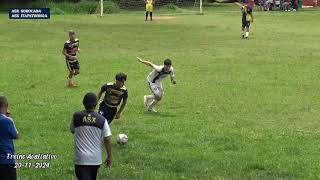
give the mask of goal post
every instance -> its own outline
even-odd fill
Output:
[[[100,17],[104,16],[103,15],[103,1],[105,0],[100,0]]]

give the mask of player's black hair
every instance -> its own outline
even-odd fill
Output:
[[[0,108],[4,107],[8,105],[8,101],[6,97],[7,96],[0,96]]]
[[[83,104],[86,110],[94,110],[97,104],[97,100],[98,102],[97,98],[96,94],[95,94],[91,92],[87,93],[86,93],[83,99]]]
[[[172,65],[172,61],[169,59],[165,59],[164,61],[164,65]]]
[[[119,81],[126,81],[127,79],[127,75],[121,72],[117,74],[116,73],[115,79]]]
[[[75,31],[71,30],[69,30],[69,35],[72,34],[76,34]]]

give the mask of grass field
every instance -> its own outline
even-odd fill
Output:
[[[121,71],[128,74],[127,86],[129,93],[129,102],[121,120],[114,121],[111,127],[113,135],[113,163],[110,169],[101,168],[98,179],[320,179],[320,150],[319,146],[320,86],[319,76],[320,38],[320,11],[284,12],[257,12],[252,27],[251,40],[240,39],[241,20],[239,7],[232,5],[219,5],[205,8],[205,15],[177,15],[174,19],[149,22],[144,22],[144,12],[130,12],[117,15],[108,15],[102,18],[92,15],[57,15],[46,21],[8,20],[7,14],[0,14],[0,94],[9,97],[10,108],[21,138],[15,142],[16,152],[20,154],[39,153],[50,153],[58,155],[58,159],[50,161],[50,169],[18,169],[19,179],[73,179],[73,136],[69,131],[69,126],[73,112],[82,110],[82,96],[89,91],[98,92],[102,84],[114,80],[114,74]],[[160,65],[167,56],[173,60],[177,81],[177,86],[170,85],[169,80],[164,81],[165,95],[158,108],[159,113],[151,114],[146,111],[142,101],[143,95],[150,94],[145,79],[150,69],[136,61],[136,55],[148,59]],[[66,87],[67,69],[61,51],[69,29],[77,31],[82,52],[79,56],[81,67],[81,73],[77,78],[79,88],[71,89]],[[126,133],[130,142],[124,147],[115,144],[115,136],[119,133]]]

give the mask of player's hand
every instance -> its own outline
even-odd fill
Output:
[[[141,58],[137,57],[138,61],[143,63],[144,62]]]
[[[79,49],[78,47],[77,52],[80,53],[80,48]]]
[[[107,159],[106,159],[104,164],[105,164],[106,167],[110,167],[112,162],[112,158],[111,157],[107,157]]]
[[[8,117],[10,117],[10,113],[11,114],[9,109],[8,109],[5,115]]]
[[[122,114],[117,112],[115,116],[115,119],[119,119],[121,115]]]
[[[175,80],[174,80],[172,80],[172,84],[174,84],[175,86],[176,82]]]

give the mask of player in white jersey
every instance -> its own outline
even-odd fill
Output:
[[[157,112],[154,108],[156,104],[160,101],[161,101],[163,95],[163,91],[162,80],[169,76],[171,77],[171,80],[172,84],[176,84],[176,82],[174,78],[174,71],[172,65],[171,59],[167,59],[164,61],[164,65],[156,65],[148,61],[138,58],[139,62],[151,67],[154,70],[148,75],[147,79],[149,86],[153,94],[154,95],[145,95],[144,98],[144,104],[148,107],[148,111],[153,112]]]

